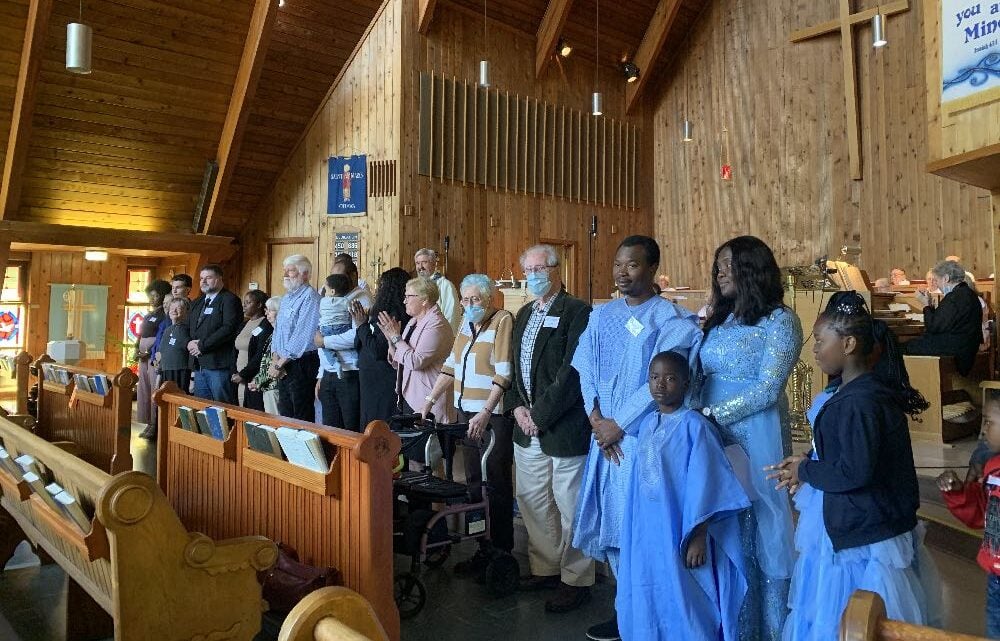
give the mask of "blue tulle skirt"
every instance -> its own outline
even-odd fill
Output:
[[[853,592],[860,589],[875,592],[885,601],[888,618],[939,628],[941,615],[939,585],[936,570],[923,545],[924,525],[920,523],[914,530],[884,541],[835,552],[823,522],[823,492],[805,484],[795,497],[795,506],[800,514],[795,534],[795,545],[798,555],[791,583],[789,598],[790,613],[783,629],[783,641],[825,641],[838,638],[841,615]]]

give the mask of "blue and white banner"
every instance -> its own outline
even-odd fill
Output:
[[[942,37],[941,42],[942,80],[942,102],[949,102],[1000,87],[1000,0],[941,0],[941,23]]]
[[[330,156],[328,163],[328,215],[360,215],[366,213],[367,205],[367,166],[366,155]]]

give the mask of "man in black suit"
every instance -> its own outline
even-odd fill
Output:
[[[925,307],[923,311],[925,328],[923,335],[903,345],[904,353],[912,355],[954,356],[957,371],[963,376],[967,375],[973,367],[979,347],[983,340],[982,327],[983,308],[976,293],[966,282],[966,272],[960,264],[954,261],[946,260],[935,266],[931,271],[936,278],[939,286],[944,295],[936,308],[929,305],[929,295],[922,290],[916,294]]]
[[[202,294],[192,305],[189,323],[191,340],[188,344],[188,352],[195,357],[196,373],[193,394],[199,397],[229,403],[235,403],[235,396],[231,379],[236,360],[235,339],[240,330],[243,320],[241,299],[224,287],[222,267],[211,263],[200,270],[200,287]]]
[[[586,303],[568,294],[563,287],[557,254],[551,246],[539,245],[527,249],[520,259],[529,290],[537,300],[522,306],[515,319],[512,348],[513,371],[512,384],[505,397],[506,406],[511,408],[519,429],[514,430],[514,455],[517,473],[517,500],[528,533],[531,576],[522,583],[522,590],[559,589],[553,598],[546,602],[546,611],[560,613],[575,610],[588,600],[595,577],[594,561],[571,546],[573,518],[590,442],[591,428],[584,406],[578,372],[570,365],[578,342],[588,322],[591,309]]]

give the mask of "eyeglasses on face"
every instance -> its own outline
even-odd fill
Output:
[[[554,267],[552,266],[543,265],[541,266],[528,267],[524,269],[524,274],[534,274],[546,272],[550,271]]]

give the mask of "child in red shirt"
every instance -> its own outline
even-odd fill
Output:
[[[983,543],[977,556],[978,563],[988,574],[986,609],[986,637],[1000,640],[1000,390],[989,389],[983,411],[983,423],[984,439],[992,455],[984,466],[981,478],[963,483],[954,472],[949,470],[938,477],[937,482],[947,506],[954,516],[970,527],[984,529]]]

